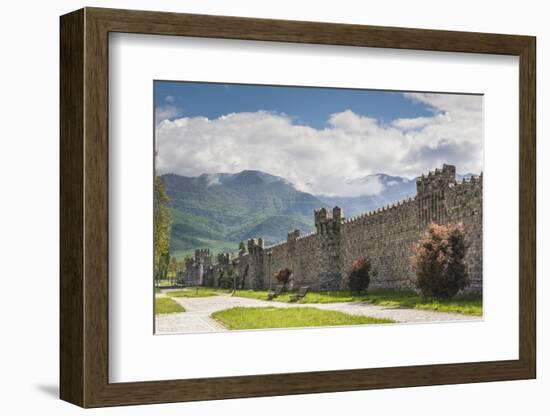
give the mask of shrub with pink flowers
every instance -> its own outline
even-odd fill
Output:
[[[465,241],[464,228],[461,223],[441,225],[431,223],[425,232],[413,249],[414,253],[410,260],[416,275],[415,285],[420,291],[423,297],[427,298],[448,299],[453,297],[461,290],[467,287],[470,283],[465,262],[465,256],[467,248]]]

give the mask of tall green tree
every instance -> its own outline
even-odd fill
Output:
[[[171,220],[170,201],[161,177],[155,176],[154,183],[154,255],[155,277],[157,280],[166,275],[167,267],[170,256],[169,255],[171,227],[172,219]]]
[[[183,270],[183,263],[179,261],[178,261],[176,257],[171,256],[170,259],[168,267],[168,276],[170,280],[170,281],[174,281],[176,278],[179,271]]]
[[[178,261],[176,257],[170,257],[170,262],[168,266],[168,272],[172,274],[172,275],[176,275],[176,274],[182,267],[181,263]]]

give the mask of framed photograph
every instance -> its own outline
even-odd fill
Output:
[[[61,16],[61,213],[60,398],[83,407],[93,407],[524,379],[536,378],[535,287],[535,159],[535,37],[91,8]]]

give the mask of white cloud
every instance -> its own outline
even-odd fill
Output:
[[[161,122],[166,119],[172,119],[183,116],[183,109],[176,104],[176,98],[171,95],[166,95],[164,99],[165,104],[156,106],[155,109],[155,122],[157,125]]]
[[[351,196],[356,195],[374,195],[378,194],[384,190],[384,185],[379,175],[369,175],[371,176],[344,181],[342,189],[344,193],[338,192],[334,192],[335,195],[347,195]]]
[[[445,117],[445,114],[439,114],[435,117],[427,117],[407,118],[403,118],[395,119],[392,123],[392,125],[402,130],[416,130],[421,129],[425,127],[430,124],[434,123],[438,117]]]
[[[157,125],[164,120],[168,119],[172,119],[181,116],[181,111],[176,105],[166,104],[168,105],[163,105],[155,107],[155,118]]]
[[[163,112],[156,130],[158,155],[157,168],[159,173],[175,173],[187,176],[221,172],[234,173],[247,169],[255,169],[286,178],[299,189],[317,194],[342,195],[378,194],[384,187],[374,176],[371,180],[363,180],[365,176],[376,173],[413,177],[447,163],[456,164],[458,172],[478,172],[482,170],[482,100],[480,96],[432,94],[405,94],[407,98],[428,105],[433,111],[433,116],[395,120],[389,124],[382,124],[373,118],[356,114],[349,110],[331,115],[328,121],[329,127],[321,129],[294,124],[288,115],[260,111],[251,113],[233,113],[214,119],[199,117],[170,119],[177,116],[166,116],[169,112]]]

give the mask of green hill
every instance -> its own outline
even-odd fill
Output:
[[[207,174],[196,177],[188,177],[172,174],[163,175],[162,178],[171,201],[173,217],[171,241],[171,254],[180,258],[191,254],[195,248],[207,247],[216,252],[228,250],[236,251],[240,241],[260,237],[269,245],[286,239],[287,231],[298,228],[304,233],[313,230],[313,210],[324,205],[319,199],[309,194],[298,191],[288,182],[282,178],[256,171],[244,171],[236,174]]]

